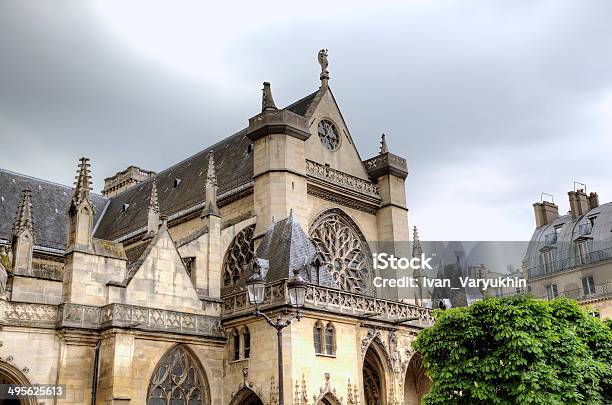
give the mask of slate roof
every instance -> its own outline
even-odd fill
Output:
[[[277,222],[271,226],[266,233],[256,253],[256,257],[268,260],[270,269],[265,280],[269,282],[291,277],[294,269],[300,269],[312,262],[316,254],[315,248],[308,237],[302,229],[296,219],[292,211],[289,217]]]
[[[285,109],[293,112],[304,117],[315,97],[318,92],[318,90],[305,97],[286,107]]]
[[[208,159],[209,151],[214,151],[215,166],[220,194],[250,182],[253,174],[252,152],[248,148],[250,141],[246,136],[247,129],[245,129],[159,173],[153,177],[113,197],[96,231],[95,237],[104,239],[113,240],[146,226],[147,222],[147,213],[153,180],[156,182],[160,209],[160,214],[169,216],[205,201],[205,188],[208,165]],[[180,180],[179,184],[175,188],[175,180]],[[129,205],[124,211],[124,203]]]
[[[301,277],[312,283],[328,287],[338,287],[330,273],[328,267],[324,265],[320,267],[318,276],[316,270],[312,264],[317,254],[316,250],[310,239],[298,223],[292,211],[289,217],[275,223],[268,229],[256,253],[256,257],[268,262],[268,271],[262,275],[268,283],[292,277],[295,269],[299,269]],[[246,278],[251,275],[247,273]]]
[[[67,236],[67,211],[69,207],[73,191],[71,187],[66,186],[0,169],[0,239],[11,240],[11,229],[14,223],[22,192],[25,189],[30,189],[32,197],[32,212],[36,245],[50,248],[64,250]],[[92,201],[95,207],[94,224],[103,212],[108,201],[105,197],[92,193]]]
[[[161,215],[169,216],[204,202],[209,150],[213,149],[219,194],[247,184],[252,180],[253,172],[252,154],[249,147],[250,141],[246,136],[247,128],[240,131],[161,172],[149,179],[109,199],[97,194],[91,194],[95,209],[95,238],[107,240],[114,240],[146,226],[148,205],[151,192],[152,182],[156,181]],[[11,239],[11,228],[14,222],[22,190],[27,188],[32,191],[34,227],[38,245],[62,250],[65,248],[67,227],[67,211],[73,191],[71,187],[65,186],[0,169],[0,239]],[[286,107],[286,109],[304,116],[318,92],[315,92]],[[137,252],[130,252],[128,256],[132,256]],[[103,212],[103,217],[97,222]]]

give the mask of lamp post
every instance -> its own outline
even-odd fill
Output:
[[[298,310],[305,305],[306,282],[299,274],[299,269],[295,269],[294,274],[287,284],[291,307],[296,308],[296,313],[291,315],[288,319],[283,320],[280,313],[275,321],[259,310],[259,305],[263,303],[265,294],[265,281],[262,277],[259,271],[255,273],[248,279],[247,284],[248,294],[250,303],[256,306],[255,317],[263,317],[269,325],[276,329],[277,333],[278,369],[278,388],[279,394],[278,405],[284,405],[283,374],[282,343],[282,330],[291,324],[294,319],[300,320],[302,316]]]

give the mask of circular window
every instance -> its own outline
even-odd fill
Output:
[[[323,119],[319,122],[318,127],[318,134],[323,145],[328,149],[333,151],[338,149],[340,142],[340,138],[337,130],[335,125],[331,121]]]

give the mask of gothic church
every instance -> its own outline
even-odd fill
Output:
[[[21,404],[237,405],[241,404],[370,405],[418,404],[430,384],[411,345],[418,331],[432,323],[429,310],[402,299],[394,292],[373,289],[370,241],[405,242],[409,232],[405,192],[406,160],[390,152],[383,138],[379,154],[363,161],[330,88],[326,49],[320,52],[320,88],[284,109],[276,107],[269,83],[264,83],[261,113],[249,119],[247,128],[156,174],[133,166],[106,179],[102,195],[91,192],[91,167],[88,158],[80,158],[74,188],[0,169],[0,382],[4,384],[65,384],[66,393],[57,399],[24,398]],[[280,399],[276,330],[255,315],[245,288],[247,270],[264,257],[268,262],[264,303],[258,308],[272,318],[295,311],[289,305],[287,281],[296,270],[308,281],[302,317],[286,328],[282,338],[283,395]]]

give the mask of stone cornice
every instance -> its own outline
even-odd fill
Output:
[[[274,110],[270,111],[266,111],[249,119],[249,124],[247,136],[251,141],[255,141],[267,135],[282,134],[302,140],[307,140],[310,136],[308,129],[307,120],[303,117],[288,110]]]
[[[405,159],[389,152],[385,152],[363,162],[364,165],[370,176],[375,179],[388,174],[404,179],[407,177],[408,173],[407,163]]]
[[[307,194],[350,208],[365,212],[374,215],[380,207],[380,202],[376,200],[363,198],[363,196],[355,196],[346,190],[342,191],[338,190],[336,191],[328,187],[324,187],[311,183],[307,183]]]

